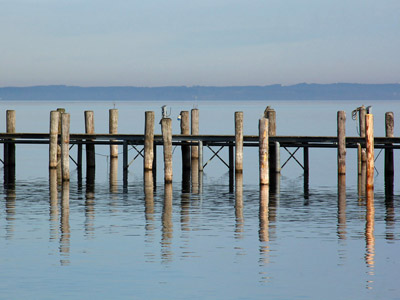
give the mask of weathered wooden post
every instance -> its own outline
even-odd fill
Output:
[[[392,143],[386,145],[388,148],[385,149],[385,194],[387,198],[393,196],[394,186],[394,161]],[[387,112],[385,115],[385,133],[386,137],[394,137],[394,116],[393,112]]]
[[[58,134],[61,135],[61,114],[65,113],[66,112],[65,108],[57,108],[57,110],[59,113],[59,117],[58,130]],[[59,163],[61,160],[61,144],[59,144],[57,148],[57,153]],[[60,172],[61,170],[61,163],[57,165],[60,167],[58,168]]]
[[[190,178],[191,158],[191,154],[190,147],[188,143],[184,141],[182,141],[181,151],[182,153],[182,182],[190,182]],[[181,134],[184,135],[190,135],[190,124],[189,111],[181,111],[180,113],[181,119],[180,124]]]
[[[346,173],[346,139],[345,128],[346,116],[345,111],[338,111],[337,116],[337,126],[338,146],[338,150],[337,154],[338,162],[338,175],[345,175]]]
[[[243,171],[243,112],[235,112],[235,172],[238,173],[242,173]]]
[[[280,146],[278,142],[273,142],[275,143],[270,143],[269,148],[269,162],[270,174],[279,173],[280,173]],[[276,136],[276,111],[269,106],[268,105],[264,112],[264,118],[267,118],[269,122],[268,129],[268,135],[269,137]]]
[[[4,164],[5,168],[10,169],[15,169],[15,144],[11,141],[14,139],[8,139],[8,140],[4,145]],[[6,133],[15,133],[16,129],[16,114],[15,110],[7,110],[6,113]]]
[[[197,108],[191,110],[191,135],[199,135],[199,111]],[[191,149],[191,159],[198,159],[198,146],[192,146]]]
[[[69,159],[69,153],[70,131],[70,114],[66,113],[62,113],[64,114],[61,114],[61,164],[62,172],[62,181],[68,181],[70,180]]]
[[[359,110],[359,122],[360,136],[361,138],[365,138],[366,136],[366,117],[365,117],[367,112],[365,107],[366,106],[362,105]],[[362,162],[366,163],[366,149],[361,149],[361,164]]]
[[[87,169],[91,168],[95,168],[95,146],[93,143],[89,143],[94,140],[92,139],[87,139],[86,148],[86,159]],[[85,118],[85,133],[88,134],[93,134],[95,133],[94,126],[94,112],[92,111],[86,111],[84,112]]]
[[[367,195],[369,191],[374,189],[374,136],[373,119],[373,115],[371,114],[366,114],[366,139],[367,161],[367,179],[366,181]]]
[[[198,170],[200,173],[203,172],[203,141],[199,140],[198,142],[199,152],[198,150],[199,155],[199,159],[198,159],[199,161]]]
[[[269,130],[269,123],[268,119],[262,117],[259,121],[259,167],[260,185],[268,185],[269,183],[269,152],[268,154],[269,146],[269,138],[268,134]]]
[[[58,133],[60,114],[58,111],[51,111],[50,114],[50,127],[49,148],[49,168],[57,168],[58,160],[57,156],[58,148]]]
[[[394,169],[393,148],[386,148],[385,151],[385,183],[391,183],[387,181],[393,180],[394,170]],[[394,116],[393,112],[387,112],[385,115],[385,133],[386,137],[394,137]],[[392,145],[393,144],[388,144],[385,146],[391,147]]]
[[[172,183],[173,174],[172,163],[172,120],[169,118],[163,118],[161,121],[162,132],[163,142],[164,164],[164,177],[165,183]]]
[[[145,114],[145,131],[144,152],[144,171],[149,171],[153,169],[154,165],[153,166],[155,148],[154,150],[154,129],[155,115],[154,111],[146,111]]]
[[[109,112],[109,133],[112,134],[117,134],[118,132],[118,109],[110,109]],[[110,157],[113,158],[118,158],[118,145],[110,145]],[[115,142],[115,140],[110,141],[113,142]]]

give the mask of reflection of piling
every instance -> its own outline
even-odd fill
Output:
[[[367,204],[366,219],[365,236],[366,248],[365,259],[366,265],[368,269],[368,275],[374,276],[374,271],[375,259],[374,261],[375,253],[375,248],[374,225],[375,212],[374,205],[374,196],[373,189],[367,189]],[[372,288],[370,284],[374,281],[368,279],[367,284],[367,288],[370,289]],[[368,134],[368,119],[367,121],[367,136]],[[368,154],[368,147],[367,149],[367,156]],[[368,155],[367,158],[368,160]]]
[[[235,236],[237,238],[242,238],[243,229],[244,225],[243,210],[243,174],[241,173],[236,173],[235,176],[235,215],[236,219]]]
[[[242,173],[243,171],[243,112],[235,112],[235,172],[238,173]]]
[[[14,225],[16,209],[16,196],[15,185],[9,185],[5,187],[6,196],[5,197],[5,204],[6,222],[7,220],[6,229],[6,239],[10,239],[13,237],[14,229]]]
[[[62,124],[61,131],[61,161],[62,177],[62,181],[68,181],[70,180],[69,159],[69,153],[70,131],[70,114],[64,112],[61,116],[61,126]]]
[[[164,164],[164,177],[165,183],[171,183],[172,181],[173,176],[172,161],[172,122],[170,118],[164,118],[161,120],[162,132],[163,142]]]
[[[145,114],[145,126],[144,147],[144,169],[145,171],[152,170],[153,168],[154,155],[155,151],[154,142],[154,124],[155,116],[154,111],[146,111]]]
[[[268,243],[270,239],[269,232],[269,185],[261,185],[260,188],[259,216],[259,230],[260,252],[260,264],[264,265],[269,263],[269,245]]]
[[[386,148],[385,151],[385,189],[386,193],[390,193],[391,190],[393,194],[394,176],[394,165],[393,148]],[[386,137],[394,137],[394,116],[393,112],[387,112],[385,115],[385,133]],[[392,146],[392,144],[387,144],[388,147]]]
[[[162,217],[162,239],[161,243],[162,247],[162,259],[165,263],[172,260],[171,242],[173,235],[172,209],[172,183],[166,183],[164,187],[164,201]]]
[[[117,134],[118,132],[118,109],[110,109],[109,112],[109,133],[112,134]],[[118,145],[110,145],[110,157],[113,158],[117,158],[118,156]],[[113,142],[115,142],[115,140],[110,141]]]
[[[69,212],[69,192],[70,188],[69,183],[70,182],[64,181],[62,185],[62,189],[61,210],[60,227],[61,231],[60,242],[60,253],[62,257],[61,262],[62,265],[69,265],[70,241],[70,235]]]
[[[55,169],[50,169],[49,172],[49,181],[50,203],[50,240],[51,240],[55,239],[58,235],[58,191],[57,174],[57,170]]]
[[[367,178],[366,183],[367,191],[374,188],[374,140],[373,119],[373,115],[371,114],[366,114],[366,138],[367,160]]]
[[[338,147],[337,154],[338,174],[341,175],[345,175],[346,173],[346,139],[345,128],[346,116],[345,111],[338,111],[337,116],[337,129]]]
[[[339,175],[338,178],[338,219],[337,232],[339,239],[346,239],[346,176],[344,175]]]
[[[259,120],[259,175],[260,185],[268,185],[269,183],[269,139],[268,132],[269,124],[268,119],[264,118],[263,118]]]

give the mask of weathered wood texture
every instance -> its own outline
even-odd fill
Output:
[[[337,155],[338,169],[338,174],[341,175],[345,175],[346,173],[346,137],[345,128],[346,116],[345,111],[338,111],[337,116],[337,125],[338,147]]]
[[[199,110],[197,109],[192,109],[191,112],[191,134],[194,135],[199,135]],[[191,158],[194,159],[198,159],[198,146],[192,146],[191,149]]]
[[[112,134],[117,134],[118,132],[118,116],[119,114],[118,109],[110,109],[109,112],[109,133]],[[118,158],[118,145],[110,145],[110,157],[113,158]]]
[[[268,119],[262,117],[259,121],[259,175],[260,185],[268,185],[269,183],[269,154],[268,156],[269,145],[268,141],[269,137],[268,133],[269,131],[269,124]]]
[[[9,142],[14,139],[8,139],[7,138],[8,142],[4,144],[4,164],[5,168],[12,169],[16,168],[15,167],[15,145],[13,142]],[[15,133],[16,131],[16,111],[14,110],[7,110],[6,113],[6,132],[9,133]]]
[[[171,183],[173,178],[172,157],[172,120],[169,118],[164,118],[161,120],[162,134],[163,140],[164,162],[164,179],[165,183]]]
[[[366,139],[367,161],[367,175],[366,184],[367,192],[368,194],[368,190],[372,190],[374,187],[374,136],[373,119],[373,115],[371,114],[366,114]]]
[[[154,129],[155,115],[154,111],[146,111],[145,114],[145,133],[144,140],[145,138],[144,145],[144,171],[148,171],[153,169],[154,153]]]
[[[66,113],[62,113],[64,114],[61,114],[61,147],[61,160],[62,176],[62,180],[64,181],[68,181],[70,180],[69,159],[69,154],[70,132],[70,114]]]
[[[243,171],[243,112],[235,112],[235,172],[238,173],[242,173]]]
[[[59,126],[58,126],[60,118],[60,113],[57,111],[51,111],[50,114],[50,127],[49,148],[49,168],[57,168],[58,162],[58,131]]]

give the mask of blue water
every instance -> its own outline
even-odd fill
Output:
[[[143,183],[142,162],[138,159],[130,166],[128,186],[122,184],[122,172],[118,169],[118,178],[110,183],[108,147],[97,147],[96,181],[94,187],[78,182],[76,170],[72,167],[70,186],[57,185],[47,168],[47,146],[17,145],[17,164],[15,188],[4,187],[0,189],[2,200],[0,207],[0,299],[85,299],[92,297],[99,299],[379,299],[400,299],[399,274],[400,232],[398,219],[400,199],[399,177],[395,176],[394,196],[385,195],[383,180],[383,153],[377,158],[374,202],[368,201],[357,193],[355,151],[349,148],[347,158],[346,197],[338,196],[336,169],[336,150],[310,149],[310,188],[305,190],[301,168],[293,161],[283,168],[279,186],[260,191],[258,185],[257,149],[246,149],[242,182],[239,177],[235,191],[230,192],[227,169],[221,162],[214,160],[205,168],[202,187],[194,186],[190,192],[182,191],[179,147],[174,151],[174,182],[172,186],[164,186],[162,178],[162,154],[160,148],[156,189]],[[277,132],[281,135],[336,135],[336,110],[347,110],[347,135],[356,136],[356,127],[350,116],[351,110],[364,103],[348,102],[286,102],[268,103],[256,102],[244,103],[209,102],[189,103],[179,102],[169,103],[173,119],[182,110],[189,110],[196,105],[200,110],[200,133],[233,133],[233,111],[243,110],[245,117],[245,134],[257,134],[257,122],[267,103],[277,110]],[[111,102],[65,103],[40,102],[34,105],[28,102],[2,103],[0,108],[17,110],[17,131],[47,132],[49,110],[64,106],[71,114],[71,132],[83,132],[83,110],[95,110],[97,133],[107,132],[108,109],[115,105]],[[144,110],[154,110],[159,114],[161,103],[116,102],[120,112],[120,133],[143,133]],[[383,135],[383,115],[386,110],[398,111],[400,102],[376,102],[374,106],[376,135]],[[178,133],[179,123],[174,121],[174,131]],[[212,153],[205,152],[205,161]],[[225,159],[228,153],[220,152]],[[282,161],[286,155],[282,149]]]

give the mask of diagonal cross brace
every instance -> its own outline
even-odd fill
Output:
[[[286,147],[282,147],[290,154],[290,156],[285,162],[282,166],[281,169],[286,165],[291,158],[293,158],[303,169],[304,171],[304,166],[298,161],[294,155],[296,154],[296,153],[300,148],[301,147],[297,147],[297,148],[292,154]]]
[[[211,147],[207,145],[208,148],[214,153],[213,155],[206,163],[203,167],[204,169],[208,163],[215,157],[218,157],[228,168],[229,170],[229,165],[217,154],[226,146],[222,146],[218,149],[219,150],[215,152]]]

